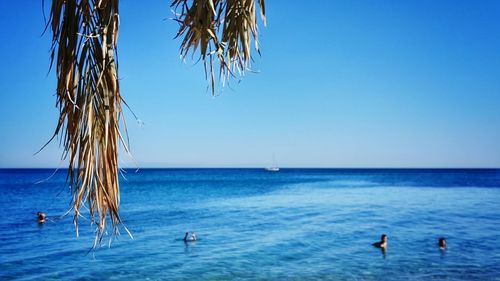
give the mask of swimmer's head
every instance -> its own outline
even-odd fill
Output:
[[[382,234],[381,237],[381,241],[383,242],[387,242],[388,236],[386,234]]]
[[[446,246],[446,239],[444,237],[440,237],[442,238],[439,238],[439,243],[438,243],[440,248],[445,248]]]
[[[40,223],[44,223],[45,221],[45,213],[42,212],[38,212],[37,214],[38,220]]]

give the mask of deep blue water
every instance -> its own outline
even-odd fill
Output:
[[[121,213],[124,222],[134,235],[132,240],[124,233],[108,247],[107,243],[94,252],[90,251],[94,232],[88,221],[80,219],[80,237],[76,238],[71,215],[59,218],[69,207],[70,195],[65,185],[65,173],[61,171],[42,183],[34,184],[50,176],[53,170],[0,170],[0,209],[3,215],[0,221],[0,279],[44,280],[75,279],[106,280],[110,279],[227,280],[237,279],[284,280],[500,280],[500,170],[384,170],[286,169],[274,174],[256,169],[143,169],[136,173],[129,169],[121,183],[122,196]],[[385,254],[370,245],[384,233],[389,235],[389,246]],[[186,245],[181,239],[185,231],[196,231],[199,241]],[[45,211],[50,220],[39,226],[35,217],[37,211]],[[448,239],[448,250],[438,250],[437,241],[442,235]]]

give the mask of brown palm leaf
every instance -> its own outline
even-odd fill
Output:
[[[122,115],[122,100],[120,95],[116,49],[119,22],[118,7],[118,0],[53,0],[48,26],[52,32],[51,65],[55,65],[57,77],[57,106],[59,110],[59,118],[53,137],[60,135],[64,148],[63,159],[69,158],[69,166],[67,178],[73,194],[74,222],[78,236],[78,222],[82,207],[89,210],[91,222],[96,224],[96,233],[94,247],[101,242],[107,228],[106,223],[109,219],[114,234],[118,234],[118,227],[121,223],[119,212],[120,197],[118,175],[118,146],[120,142],[128,153],[128,148],[120,131],[120,118],[126,134],[126,127]],[[191,49],[193,53],[199,48],[201,58],[205,64],[205,70],[210,72],[213,94],[215,90],[214,57],[219,61],[219,76],[223,82],[232,75],[235,68],[241,75],[249,66],[251,58],[250,44],[253,38],[258,51],[255,0],[173,0],[171,5],[181,12],[178,18],[180,28],[177,36],[185,35],[181,45],[181,55],[186,56]],[[265,24],[264,0],[259,0],[261,16]]]
[[[63,158],[69,157],[69,166],[67,178],[73,193],[74,223],[78,236],[78,220],[82,207],[89,209],[91,222],[96,224],[96,236],[94,247],[101,241],[106,230],[106,222],[109,217],[114,234],[118,234],[118,226],[121,222],[118,211],[120,200],[117,155],[119,138],[127,150],[119,129],[119,122],[122,111],[116,60],[116,46],[119,22],[118,9],[118,0],[84,0],[74,1],[54,0],[52,4],[49,23],[53,34],[51,56],[51,67],[55,61],[57,80],[57,106],[59,110],[59,119],[53,138],[61,132],[64,149]]]
[[[215,94],[216,87],[215,83],[214,62],[218,59],[219,69],[219,80],[223,86],[231,76],[236,76],[235,69],[239,76],[243,76],[245,71],[250,68],[251,54],[251,40],[255,41],[255,48],[259,52],[258,37],[258,31],[255,0],[173,0],[171,5],[176,11],[176,20],[180,26],[176,37],[183,37],[180,48],[182,57],[186,57],[191,50],[194,55],[199,48],[200,59],[204,62],[206,78],[210,77],[212,94]],[[264,0],[258,0],[261,16],[264,26],[266,22]]]

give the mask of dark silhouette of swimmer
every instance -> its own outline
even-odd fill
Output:
[[[387,248],[387,244],[388,236],[386,234],[382,234],[384,235],[381,235],[381,240],[378,242],[373,243],[372,245],[375,247],[380,248],[384,250]]]
[[[187,243],[188,239],[189,232],[186,232],[184,238],[183,239],[185,243],[186,241]]]
[[[46,217],[45,213],[41,212],[38,212],[37,214],[38,222],[41,223],[45,223],[46,219]]]
[[[442,238],[439,238],[439,242],[438,243],[439,247],[441,250],[445,250],[447,246],[446,243],[446,239],[444,237],[440,237]]]

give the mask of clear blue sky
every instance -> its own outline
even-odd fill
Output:
[[[132,152],[140,167],[258,167],[270,165],[273,153],[281,167],[500,167],[500,1],[417,0],[413,1],[311,1],[306,4],[287,1],[267,0],[268,27],[261,29],[262,57],[252,66],[261,73],[248,75],[241,83],[234,83],[215,99],[207,92],[201,64],[181,63],[178,50],[179,40],[173,40],[177,26],[170,18],[169,0],[153,1],[121,1],[121,27],[119,40],[120,70],[122,94],[145,125],[140,127],[128,113],[128,121]],[[55,104],[55,73],[46,74],[49,66],[50,33],[41,37],[44,25],[40,0],[32,0],[22,4],[16,1],[1,1],[0,88],[0,167],[64,167],[58,142],[54,142],[38,155],[32,156],[50,137],[58,119]],[[129,158],[121,157],[122,166],[134,166]]]

